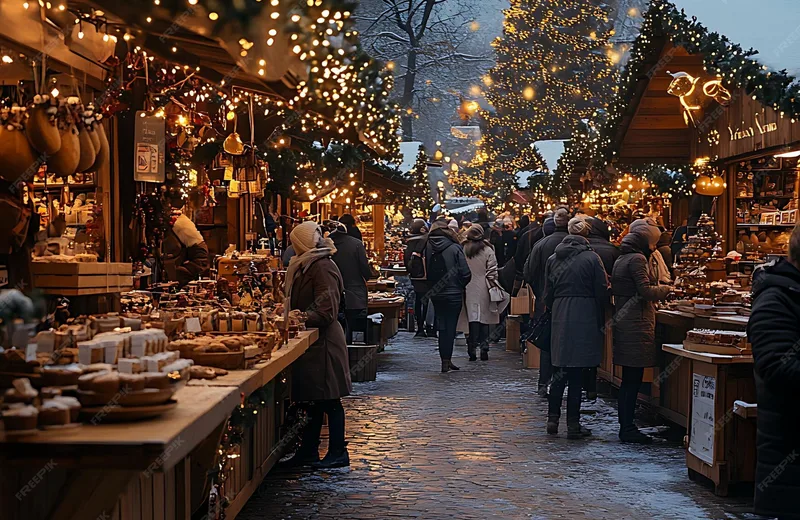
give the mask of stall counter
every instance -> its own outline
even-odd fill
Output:
[[[736,356],[687,351],[681,344],[664,344],[662,350],[677,357],[688,369],[690,378],[680,383],[686,385],[688,416],[686,447],[686,462],[690,479],[695,480],[699,474],[713,481],[716,495],[727,496],[729,485],[742,482],[750,483],[755,481],[756,434],[756,420],[739,417],[734,410],[736,401],[756,403],[752,356]]]
[[[175,409],[155,419],[129,423],[85,424],[77,428],[43,431],[34,436],[10,439],[0,432],[0,509],[8,520],[81,520],[89,518],[116,518],[120,520],[138,520],[142,518],[189,519],[205,498],[208,489],[206,474],[214,465],[226,420],[246,395],[272,381],[302,355],[318,337],[318,330],[312,329],[303,332],[273,353],[272,358],[249,370],[233,371],[212,381],[191,381],[174,395],[179,404]],[[280,456],[277,433],[282,416],[280,410],[260,414],[258,423],[247,431],[241,457],[231,469],[230,507],[225,511],[229,520],[235,516]]]

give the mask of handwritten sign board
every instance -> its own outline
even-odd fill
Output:
[[[715,425],[715,410],[716,378],[693,373],[691,424],[689,447],[689,452],[708,465],[713,465],[714,457]]]
[[[144,111],[137,111],[135,119],[134,158],[134,180],[140,182],[150,182],[163,183],[165,179],[165,140],[166,134],[164,118],[158,117]]]

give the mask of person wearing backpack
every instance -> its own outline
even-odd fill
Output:
[[[416,260],[421,263],[421,256],[426,245],[427,229],[426,222],[422,219],[418,218],[413,221],[411,226],[409,236],[406,241],[406,247],[404,251],[404,264],[411,277],[415,293],[415,299],[414,312],[416,320],[417,331],[415,335],[416,338],[424,338],[428,336],[425,326],[429,303],[425,296],[429,288],[427,281],[423,279],[415,279],[411,263],[416,253]],[[424,269],[420,265],[421,271],[418,277],[425,278]]]
[[[437,318],[438,334],[438,343],[441,360],[441,372],[445,373],[459,368],[451,362],[459,317],[463,306],[465,289],[471,279],[471,273],[462,248],[454,231],[448,227],[448,221],[439,220],[432,224],[424,251],[425,267],[429,289],[426,296],[433,304]]]

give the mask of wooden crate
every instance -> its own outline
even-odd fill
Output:
[[[360,382],[375,381],[377,374],[377,359],[378,347],[375,345],[348,345],[349,364],[352,382]]]
[[[72,296],[79,296],[122,292],[133,288],[132,265],[128,263],[72,263],[32,262],[33,286],[49,294]]]
[[[31,263],[31,273],[34,275],[96,275],[104,274],[113,275],[126,275],[130,276],[132,273],[132,264],[128,263],[112,262],[80,262],[68,263],[46,262],[37,262],[35,261]]]

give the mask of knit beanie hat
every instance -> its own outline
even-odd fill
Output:
[[[291,241],[297,254],[300,255],[312,249],[316,248],[322,238],[319,226],[316,222],[311,221],[307,221],[295,227],[290,234]]]
[[[469,228],[466,234],[466,239],[472,241],[479,241],[484,240],[485,236],[484,231],[481,226],[477,225]]]
[[[553,217],[549,217],[544,220],[542,228],[543,228],[543,232],[544,236],[548,236],[552,234],[555,230],[555,225]]]
[[[570,215],[566,208],[558,208],[554,214],[554,221],[556,228],[562,228],[567,227],[570,220]]]
[[[456,219],[451,219],[448,224],[448,227],[457,232],[459,229],[459,225]]]
[[[577,215],[568,222],[568,231],[570,235],[579,235],[585,237],[589,236],[590,226],[591,228],[588,218],[584,215]]]
[[[653,218],[636,219],[629,227],[629,233],[646,237],[651,250],[655,248],[661,235],[661,232]]]
[[[422,233],[422,230],[427,227],[425,220],[418,218],[412,222],[411,228],[411,232],[415,234],[419,234]]]

